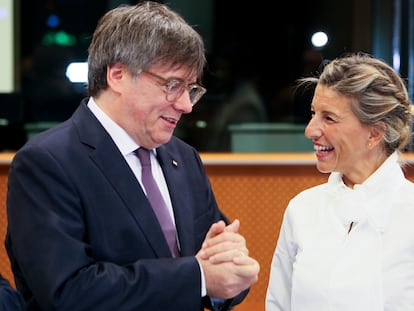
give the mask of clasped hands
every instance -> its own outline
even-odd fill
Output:
[[[260,265],[256,260],[249,256],[249,252],[247,248],[245,239],[242,235],[238,233],[240,226],[240,221],[236,219],[234,222],[226,226],[225,221],[220,221],[212,225],[209,230],[203,243],[202,247],[196,256],[203,269],[206,283],[207,294],[212,297],[227,299],[234,297],[249,287],[258,280],[258,274],[260,269]]]

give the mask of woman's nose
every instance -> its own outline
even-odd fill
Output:
[[[320,137],[322,132],[316,121],[314,117],[308,122],[308,123],[305,129],[305,135],[306,137],[311,139],[315,138]]]

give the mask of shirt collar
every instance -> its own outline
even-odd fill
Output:
[[[398,152],[396,151],[386,159],[382,165],[366,180],[361,184],[356,185],[352,190],[343,183],[342,174],[338,173],[331,173],[328,182],[328,191],[331,195],[330,202],[334,212],[339,216],[341,220],[345,225],[351,222],[362,222],[367,221],[380,232],[383,232],[387,226],[389,220],[389,216],[392,206],[401,184],[405,178],[401,167],[398,162]]]
[[[390,183],[394,177],[398,179],[402,173],[401,169],[398,163],[398,153],[399,152],[395,151],[384,161],[378,169],[361,184],[356,184],[352,190],[344,184],[342,177],[342,173],[335,172],[331,173],[328,180],[328,184],[334,192],[339,191],[344,191],[344,189],[350,190],[350,191],[359,189],[374,190],[381,190],[382,192],[382,187],[378,188],[379,185],[383,185],[384,178],[391,178]],[[394,176],[395,171],[400,171],[400,174],[395,174]]]
[[[135,151],[139,146],[127,133],[127,132],[112,120],[96,103],[91,96],[87,105],[92,112],[105,129],[109,134],[120,151],[124,156],[125,156]]]

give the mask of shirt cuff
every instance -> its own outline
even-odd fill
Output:
[[[207,293],[205,279],[204,273],[200,262],[197,259],[197,261],[199,265],[201,276],[201,297],[203,297],[207,295]]]

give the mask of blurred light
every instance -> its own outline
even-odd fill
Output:
[[[400,55],[398,51],[394,51],[393,56],[393,67],[398,73],[400,70]]]
[[[319,47],[317,48],[323,47],[327,44],[328,40],[328,37],[326,33],[322,32],[317,32],[312,35],[311,41],[314,47]]]
[[[207,122],[203,120],[198,120],[196,123],[196,127],[201,128],[206,128],[207,126]]]
[[[49,16],[46,23],[50,28],[55,28],[60,24],[60,20],[58,16],[53,14]]]
[[[87,62],[72,62],[67,66],[66,73],[67,78],[73,83],[86,83],[87,81],[88,71],[88,67]]]
[[[46,33],[43,37],[42,42],[46,45],[50,45],[54,44],[54,33]]]
[[[76,40],[74,36],[67,33],[63,31],[60,31],[55,34],[55,41],[58,45],[69,46],[73,46],[76,42]]]
[[[76,43],[76,37],[63,31],[53,32],[54,31],[50,31],[46,33],[45,34],[42,40],[42,42],[46,45],[52,45],[54,44],[62,46],[74,46]]]

